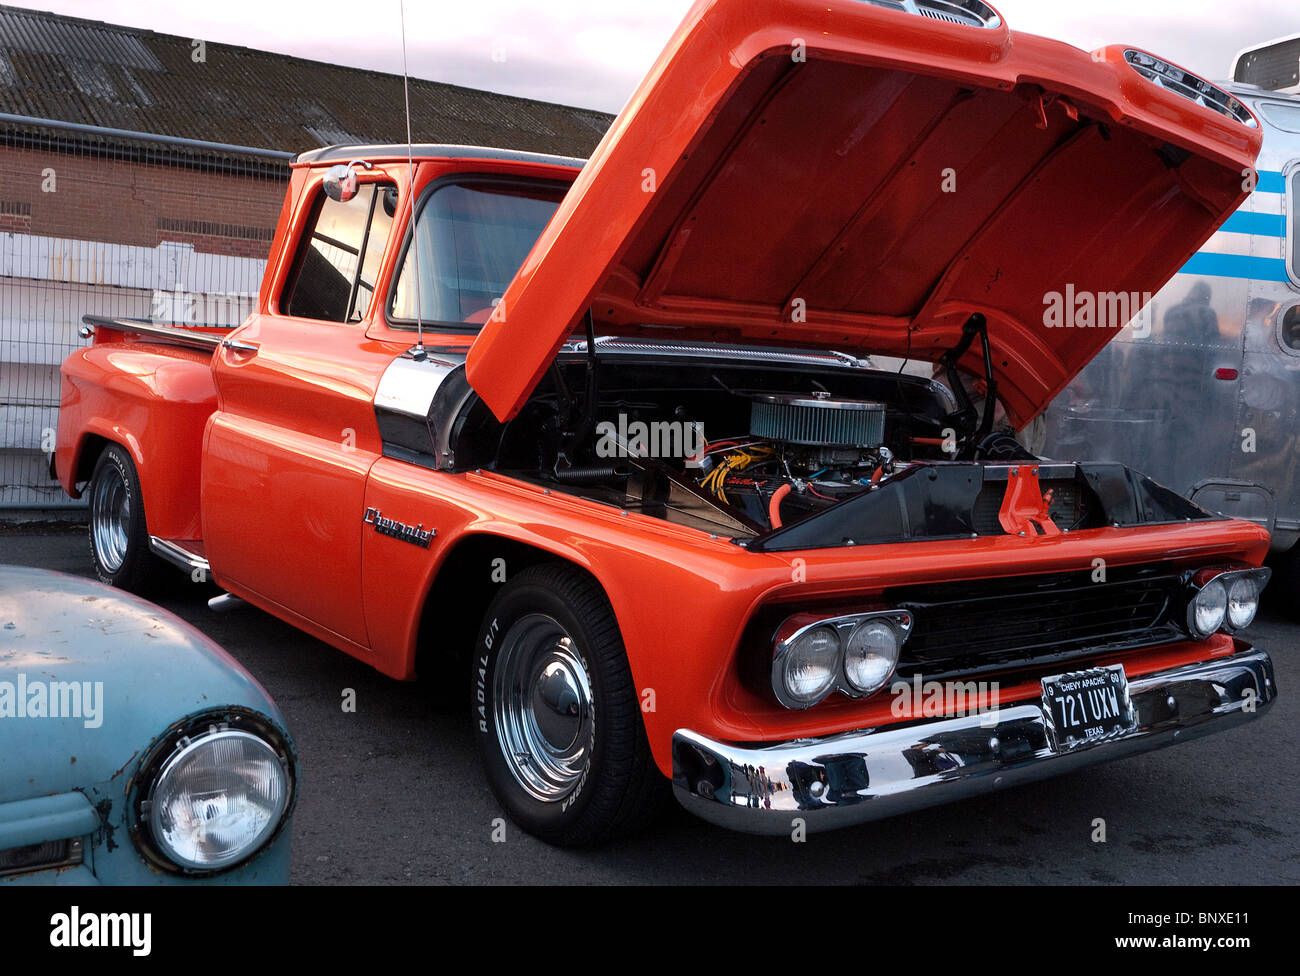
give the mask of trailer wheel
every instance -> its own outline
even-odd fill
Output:
[[[487,611],[477,642],[470,698],[486,776],[493,792],[514,821],[531,834],[558,846],[580,846],[600,843],[635,831],[656,815],[667,785],[652,759],[623,643],[611,608],[603,592],[586,575],[565,565],[541,564],[523,570],[501,589]]]
[[[138,593],[143,592],[156,575],[157,562],[150,549],[139,479],[132,458],[122,447],[110,443],[99,457],[92,475],[89,490],[89,546],[96,575],[101,581],[122,589]]]

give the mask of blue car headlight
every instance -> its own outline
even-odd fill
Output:
[[[188,873],[212,873],[238,865],[263,850],[282,827],[293,801],[295,788],[293,760],[287,742],[272,723],[232,712],[193,718],[163,737],[142,764],[136,787],[137,818],[132,834],[143,851],[162,866]]]

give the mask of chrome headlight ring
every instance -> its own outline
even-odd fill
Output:
[[[902,610],[883,610],[832,616],[805,613],[792,615],[777,630],[771,670],[771,684],[778,701],[785,707],[802,710],[817,704],[836,691],[852,698],[862,698],[874,694],[887,684],[894,672],[902,646],[910,635],[913,623],[912,613]]]
[[[234,706],[208,711],[176,723],[158,738],[140,763],[128,788],[128,828],[134,845],[149,862],[161,870],[190,877],[210,876],[240,867],[269,847],[289,820],[296,802],[296,757],[286,732],[264,714]],[[253,769],[263,773],[261,782],[248,782]],[[239,793],[250,789],[256,795],[251,802]],[[186,809],[192,816],[191,830],[186,834]]]
[[[1209,567],[1190,574],[1187,581],[1188,590],[1184,615],[1184,626],[1189,636],[1200,641],[1220,632],[1230,634],[1250,626],[1257,613],[1261,594],[1272,574],[1268,567],[1247,568]]]

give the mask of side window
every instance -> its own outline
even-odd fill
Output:
[[[388,311],[394,321],[415,323],[417,292],[422,321],[477,324],[484,323],[554,213],[567,188],[550,185],[481,180],[445,184],[426,197],[416,223],[416,247],[407,246]],[[414,270],[417,257],[420,269],[418,290]]]
[[[394,185],[370,183],[363,186],[347,204],[332,200],[322,192],[314,206],[280,304],[281,309],[288,315],[332,322],[359,322],[368,311],[384,247],[391,231],[397,191]]]

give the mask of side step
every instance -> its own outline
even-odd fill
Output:
[[[206,582],[211,580],[210,564],[201,550],[203,543],[199,540],[172,541],[150,535],[150,547],[153,553],[166,562],[188,573],[195,582]],[[223,593],[208,600],[209,609],[215,612],[223,612],[240,608],[246,605],[244,600],[229,593]]]
[[[165,561],[190,574],[195,581],[211,579],[210,564],[204,555],[194,549],[188,548],[182,543],[150,536],[150,547],[153,553]],[[200,546],[203,544],[195,540],[191,545]]]

